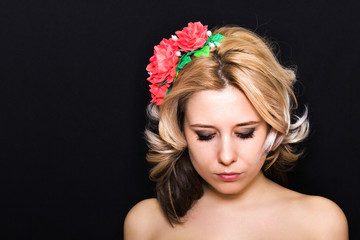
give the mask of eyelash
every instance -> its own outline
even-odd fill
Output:
[[[254,131],[255,129],[254,128],[252,129],[248,132],[244,133],[237,133],[238,136],[242,139],[248,139],[253,137],[254,135]]]
[[[198,140],[201,141],[208,141],[212,139],[212,138],[216,135],[214,134],[203,135],[198,132],[195,133],[198,135]]]
[[[254,136],[254,132],[255,128],[252,128],[249,132],[243,133],[236,133],[237,136],[242,139],[248,139],[253,137]],[[202,135],[200,132],[196,132],[196,133],[198,136],[198,140],[201,141],[210,141],[215,135],[215,133],[206,135]]]

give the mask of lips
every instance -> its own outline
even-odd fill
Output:
[[[221,180],[229,182],[231,181],[235,181],[239,179],[241,175],[240,173],[219,173],[221,174],[216,174]]]

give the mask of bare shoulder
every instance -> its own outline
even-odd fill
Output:
[[[299,193],[273,183],[271,191],[274,195],[279,207],[277,212],[282,218],[284,226],[292,233],[296,232],[297,236],[301,236],[300,239],[311,239],[342,240],[348,239],[348,226],[346,216],[338,205],[332,201],[326,198],[318,196],[313,196]]]
[[[311,231],[317,239],[325,239],[329,240],[334,239],[338,240],[341,239],[348,239],[348,226],[346,216],[338,205],[332,201],[326,198],[318,196],[312,196],[300,194],[301,195],[296,202],[296,206],[295,210],[298,216],[302,217],[304,221],[306,221],[305,225],[307,229]]]
[[[162,212],[161,208],[157,200],[153,198],[154,199],[147,199],[142,201],[138,203],[130,210],[125,219],[124,226],[124,240],[135,240],[139,239],[143,240],[150,239],[155,239],[155,233],[165,225],[167,225],[167,221],[165,217]]]

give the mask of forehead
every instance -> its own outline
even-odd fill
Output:
[[[261,118],[244,93],[236,88],[231,86],[228,86],[221,90],[206,90],[198,92],[192,95],[186,103],[185,116],[190,122],[202,122],[206,123],[217,122],[234,122],[251,121],[261,121]]]

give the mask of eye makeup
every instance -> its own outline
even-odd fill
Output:
[[[254,135],[255,128],[249,128],[244,130],[247,130],[245,131],[236,133],[236,135],[242,139],[245,139],[252,138]]]
[[[197,133],[198,139],[198,140],[203,141],[208,141],[212,139],[215,135],[217,133],[211,133],[199,131],[195,131],[196,135]]]
[[[253,137],[254,135],[255,127],[253,128],[248,128],[244,129],[241,131],[235,133],[237,137],[238,137],[242,139],[248,139]],[[195,132],[197,135],[199,141],[208,141],[214,138],[216,134],[216,133],[207,132],[203,131],[195,131]]]

